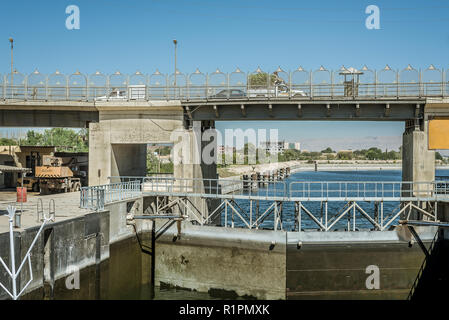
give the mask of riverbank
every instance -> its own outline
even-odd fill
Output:
[[[334,160],[330,161],[324,160],[319,160],[312,162],[294,160],[283,162],[253,165],[232,165],[222,168],[218,168],[218,173],[220,178],[231,178],[239,179],[240,176],[254,172],[259,172],[263,171],[276,170],[282,168],[291,167],[291,173],[303,171],[315,171],[316,168],[319,171],[367,171],[372,170],[376,171],[385,170],[402,170],[402,161],[381,161],[359,160]],[[449,169],[449,165],[437,165],[435,169]]]

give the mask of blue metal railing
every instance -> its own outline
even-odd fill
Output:
[[[137,180],[132,180],[134,181],[121,182],[104,185],[86,187],[82,187],[80,191],[80,207],[82,208],[96,210],[104,210],[105,205],[113,202],[120,201],[137,197],[141,196],[141,182]]]

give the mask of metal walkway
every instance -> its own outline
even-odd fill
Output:
[[[302,230],[306,227],[323,231],[333,231],[340,229],[347,231],[356,231],[362,229],[385,231],[397,222],[399,218],[427,221],[438,221],[437,203],[441,201],[449,201],[449,182],[443,181],[430,182],[366,181],[336,181],[322,182],[296,181],[288,183],[281,181],[243,181],[244,190],[222,195],[218,179],[181,179],[170,177],[134,177],[127,181],[107,185],[82,188],[80,206],[98,210],[104,209],[104,204],[145,196],[154,197],[155,201],[147,217],[175,217],[182,219],[188,219],[200,225],[214,224],[217,220],[221,220],[224,227],[242,227],[250,229],[269,228],[276,230],[286,230],[285,208],[288,207],[294,218],[293,230]],[[215,205],[211,207],[209,203],[215,199]]]

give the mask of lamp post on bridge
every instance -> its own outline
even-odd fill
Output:
[[[177,40],[175,39],[173,40],[175,51],[175,56],[174,63],[175,67],[174,72],[174,90],[176,96],[176,86],[177,70]]]
[[[14,41],[12,37],[10,37],[9,40],[11,48],[11,89],[12,91],[13,83],[13,72],[14,74],[13,69],[13,41]],[[13,91],[10,92],[12,92],[12,97],[10,98],[13,98]]]

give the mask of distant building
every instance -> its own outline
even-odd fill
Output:
[[[294,149],[300,151],[301,150],[300,146],[300,142],[295,142],[294,145]]]
[[[300,151],[300,142],[284,142],[284,150],[290,149],[291,150],[296,150]]]
[[[262,141],[260,144],[260,148],[265,149],[265,151],[271,154],[276,154],[283,153],[285,149],[285,141]]]

